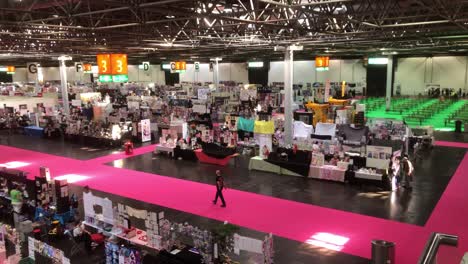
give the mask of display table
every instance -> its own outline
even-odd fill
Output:
[[[129,242],[133,244],[144,246],[146,246],[150,248],[154,248],[149,245],[148,244],[146,231],[140,229],[136,229],[136,235],[130,238],[125,236],[122,232],[118,235],[116,236],[118,237]]]
[[[308,177],[309,172],[309,168],[311,161],[311,153],[308,151],[304,151],[298,150],[295,154],[292,149],[278,148],[276,152],[271,152],[268,157],[265,161],[274,165],[281,167],[281,174],[287,175]],[[281,155],[287,155],[287,158],[283,156],[282,158]]]
[[[249,170],[255,170],[269,172],[280,174],[281,174],[281,167],[277,165],[267,162],[259,156],[254,156],[256,157],[252,157],[249,162]]]
[[[166,146],[160,145],[162,144],[157,144],[155,148],[155,151],[153,151],[157,154],[162,153],[160,152],[165,152],[171,155],[171,157],[174,157],[174,151],[175,147]]]
[[[195,154],[194,150],[190,149],[183,149],[179,147],[176,147],[174,150],[174,156],[173,154],[174,159],[176,159],[180,158],[184,160],[197,161],[197,157]]]
[[[287,169],[266,161],[259,156],[255,156],[250,159],[249,164],[249,170],[255,170],[269,172],[278,174],[282,175],[297,176],[303,177],[299,174]]]
[[[31,136],[42,137],[44,133],[44,129],[40,127],[36,126],[26,126],[28,127],[24,127],[24,131],[26,135]]]
[[[240,141],[236,144],[241,148],[242,148],[242,152],[246,149],[250,149],[251,151],[251,155],[254,156],[255,156],[256,152],[257,144],[253,143],[246,142],[242,141]]]
[[[342,182],[346,181],[345,180],[345,170],[340,169],[336,166],[330,165],[316,166],[312,166],[311,164],[309,172],[309,178],[313,178],[327,180]]]
[[[355,172],[355,178],[361,179],[374,180],[378,181],[382,181],[383,174],[371,173],[365,172],[361,170],[359,170]]]
[[[199,161],[203,163],[214,164],[224,166],[226,166],[229,162],[231,158],[239,156],[238,155],[238,153],[233,154],[223,158],[217,158],[210,156],[206,155],[208,154],[203,153],[202,149],[198,149],[194,151]]]

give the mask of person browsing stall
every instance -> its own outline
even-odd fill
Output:
[[[10,192],[11,203],[13,208],[16,213],[20,213],[23,204],[23,200],[22,193],[17,185],[14,185],[12,190]]]

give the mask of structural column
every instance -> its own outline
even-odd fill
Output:
[[[60,57],[59,59],[60,65],[60,71],[61,85],[62,103],[63,101],[64,114],[69,115],[70,111],[68,96],[67,81],[67,74],[65,61],[68,59],[64,57]]]
[[[292,105],[293,107],[293,54],[294,50],[290,47],[288,47],[285,52],[284,67],[284,90],[285,94],[284,107],[285,126],[284,129],[285,141],[286,145],[292,144],[293,132],[292,130],[293,126],[293,110]]]
[[[219,60],[221,59],[217,58],[216,57],[215,63],[215,67],[214,72],[215,70],[215,87],[217,91],[219,87]]]
[[[390,110],[391,104],[392,89],[393,77],[393,56],[388,56],[387,70],[386,89],[386,110]]]

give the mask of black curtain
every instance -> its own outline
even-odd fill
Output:
[[[0,72],[0,82],[13,82],[13,76],[12,74],[8,74],[5,72]]]
[[[268,62],[264,62],[264,66],[260,68],[248,68],[248,75],[249,83],[252,84],[260,84],[264,86],[268,86],[268,80],[269,64]]]
[[[166,85],[168,85],[172,86],[179,83],[180,81],[179,77],[179,73],[171,73],[170,71],[166,70],[165,71],[165,79]]]
[[[367,96],[377,96],[381,97],[386,95],[387,68],[387,65],[372,64],[368,64],[370,65],[367,65],[367,89],[366,87]]]

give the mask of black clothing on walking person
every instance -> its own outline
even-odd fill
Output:
[[[224,208],[226,205],[223,195],[222,191],[224,188],[224,180],[222,176],[217,176],[216,179],[216,189],[217,189],[215,198],[213,202],[215,204],[217,203],[218,197],[221,199],[222,205]]]

